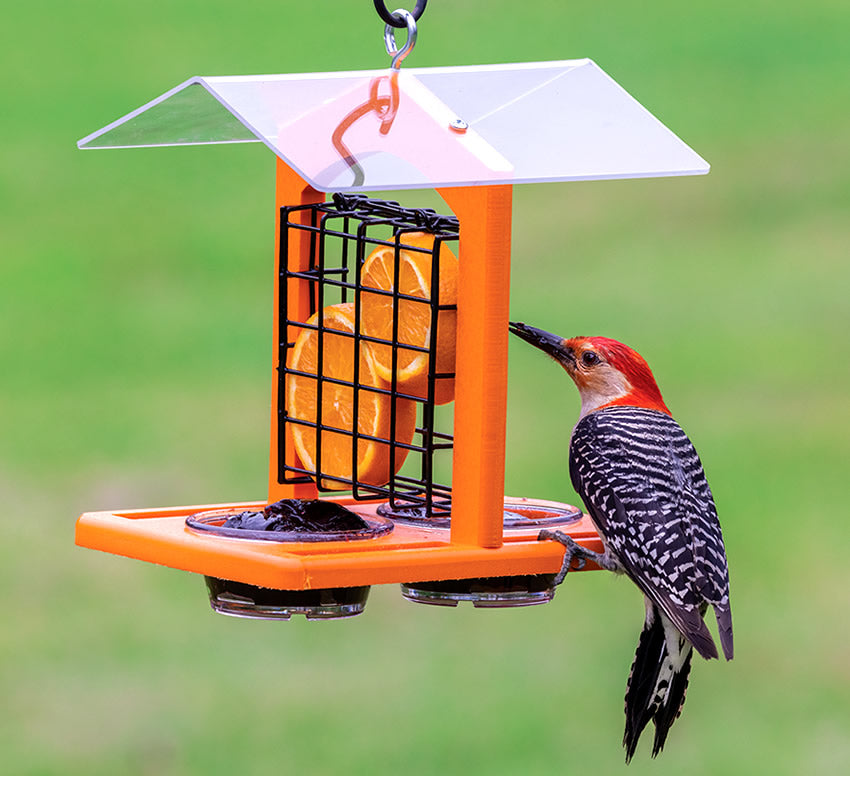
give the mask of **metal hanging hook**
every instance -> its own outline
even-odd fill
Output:
[[[399,16],[406,22],[407,30],[407,40],[402,48],[398,49],[396,44],[393,26],[389,24],[385,25],[384,39],[387,52],[392,57],[391,69],[395,70],[399,69],[402,61],[412,50],[415,44],[417,35],[417,24],[414,15],[403,9],[397,9],[392,14]]]
[[[376,10],[381,18],[386,24],[396,28],[402,28],[406,26],[405,20],[399,16],[399,11],[391,13],[388,11],[383,0],[374,0],[374,5]],[[417,0],[414,9],[412,13],[414,20],[418,21],[424,11],[427,4],[427,0]]]

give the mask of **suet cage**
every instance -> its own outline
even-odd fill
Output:
[[[394,65],[388,70],[289,75],[193,78],[78,142],[80,149],[164,146],[260,141],[275,153],[277,166],[271,429],[268,484],[263,502],[85,513],[76,524],[76,544],[204,575],[214,610],[244,617],[287,618],[296,613],[320,619],[361,613],[372,585],[399,583],[409,600],[439,605],[518,606],[550,601],[564,548],[537,538],[541,527],[559,528],[588,548],[603,547],[591,523],[578,509],[560,502],[505,496],[505,448],[512,185],[522,183],[704,174],[709,165],[589,60],[402,70],[388,24],[385,34]],[[264,515],[280,501],[312,501],[319,497],[356,514],[361,524],[327,533],[263,529]],[[436,189],[453,215],[382,200],[380,193],[402,189]],[[426,267],[431,292],[408,293],[400,285],[400,264],[413,252]],[[379,246],[385,248],[395,277],[387,289],[364,280],[364,265]],[[363,381],[363,350],[383,347],[392,367],[387,382]],[[401,309],[415,306],[426,321],[427,340],[414,345],[400,337]],[[323,350],[336,340],[352,355],[353,375],[340,377],[326,370]],[[324,462],[324,441],[335,438],[350,448],[352,471],[342,475]],[[314,371],[293,366],[292,351],[304,331],[314,334],[318,350]],[[358,473],[359,453],[367,447],[382,449],[390,473],[377,477]],[[323,398],[341,390],[350,396],[353,419],[346,426],[330,418]],[[397,379],[399,363],[417,357],[425,358],[424,378],[414,391]],[[358,420],[379,395],[389,419],[381,431],[364,432]],[[447,301],[438,291],[448,252],[457,259],[456,296]],[[363,330],[364,310],[378,298],[389,310],[379,334]],[[456,350],[448,364],[440,362],[439,329],[444,320],[456,328]],[[290,404],[290,385],[315,393],[314,413],[305,416]],[[327,324],[325,309],[343,305],[353,324],[345,330]],[[405,11],[409,46],[415,39],[415,20]],[[255,527],[232,527],[232,519],[258,519]],[[296,436],[314,455],[312,464],[294,444]]]

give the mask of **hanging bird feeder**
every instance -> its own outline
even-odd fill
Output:
[[[468,600],[480,606],[526,606],[551,600],[564,548],[537,538],[542,527],[563,530],[581,545],[601,551],[601,543],[589,519],[572,506],[552,501],[505,496],[504,482],[512,184],[705,174],[710,166],[589,60],[417,69],[399,68],[417,39],[416,14],[395,10],[385,25],[385,43],[393,64],[388,70],[286,75],[195,77],[78,142],[80,149],[147,147],[261,141],[277,156],[276,243],[269,478],[263,502],[85,513],[76,524],[76,544],[204,575],[215,610],[246,617],[288,618],[293,613],[324,619],[362,612],[370,585],[399,583],[406,598],[445,606]],[[375,191],[436,188],[455,216],[383,201]],[[407,28],[405,46],[396,47],[394,29]]]

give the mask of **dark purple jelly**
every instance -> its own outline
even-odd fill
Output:
[[[285,531],[297,533],[316,533],[366,530],[370,526],[359,515],[336,503],[318,500],[284,499],[265,507],[262,511],[247,511],[228,517],[224,523],[224,527],[236,529],[260,531]]]

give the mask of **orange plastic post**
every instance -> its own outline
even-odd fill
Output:
[[[502,546],[505,467],[505,455],[512,186],[493,186],[445,188],[439,191],[459,220],[460,228],[453,462],[451,543],[494,548]]]
[[[280,308],[280,207],[321,202],[325,201],[325,195],[311,186],[282,160],[277,158],[276,203],[275,244],[275,257],[273,335],[273,351],[271,429],[268,503],[281,499],[294,497],[311,498],[318,496],[315,483],[282,484],[278,482],[278,424],[278,378],[280,338],[283,332],[279,330]],[[308,281],[290,278],[287,294],[288,299],[287,318],[296,321],[306,321],[309,316],[310,287]],[[303,271],[309,268],[310,232],[290,229],[288,245],[288,270],[293,271]],[[285,441],[286,464],[298,463],[291,437],[287,435]],[[299,222],[309,223],[309,212],[301,212]]]

